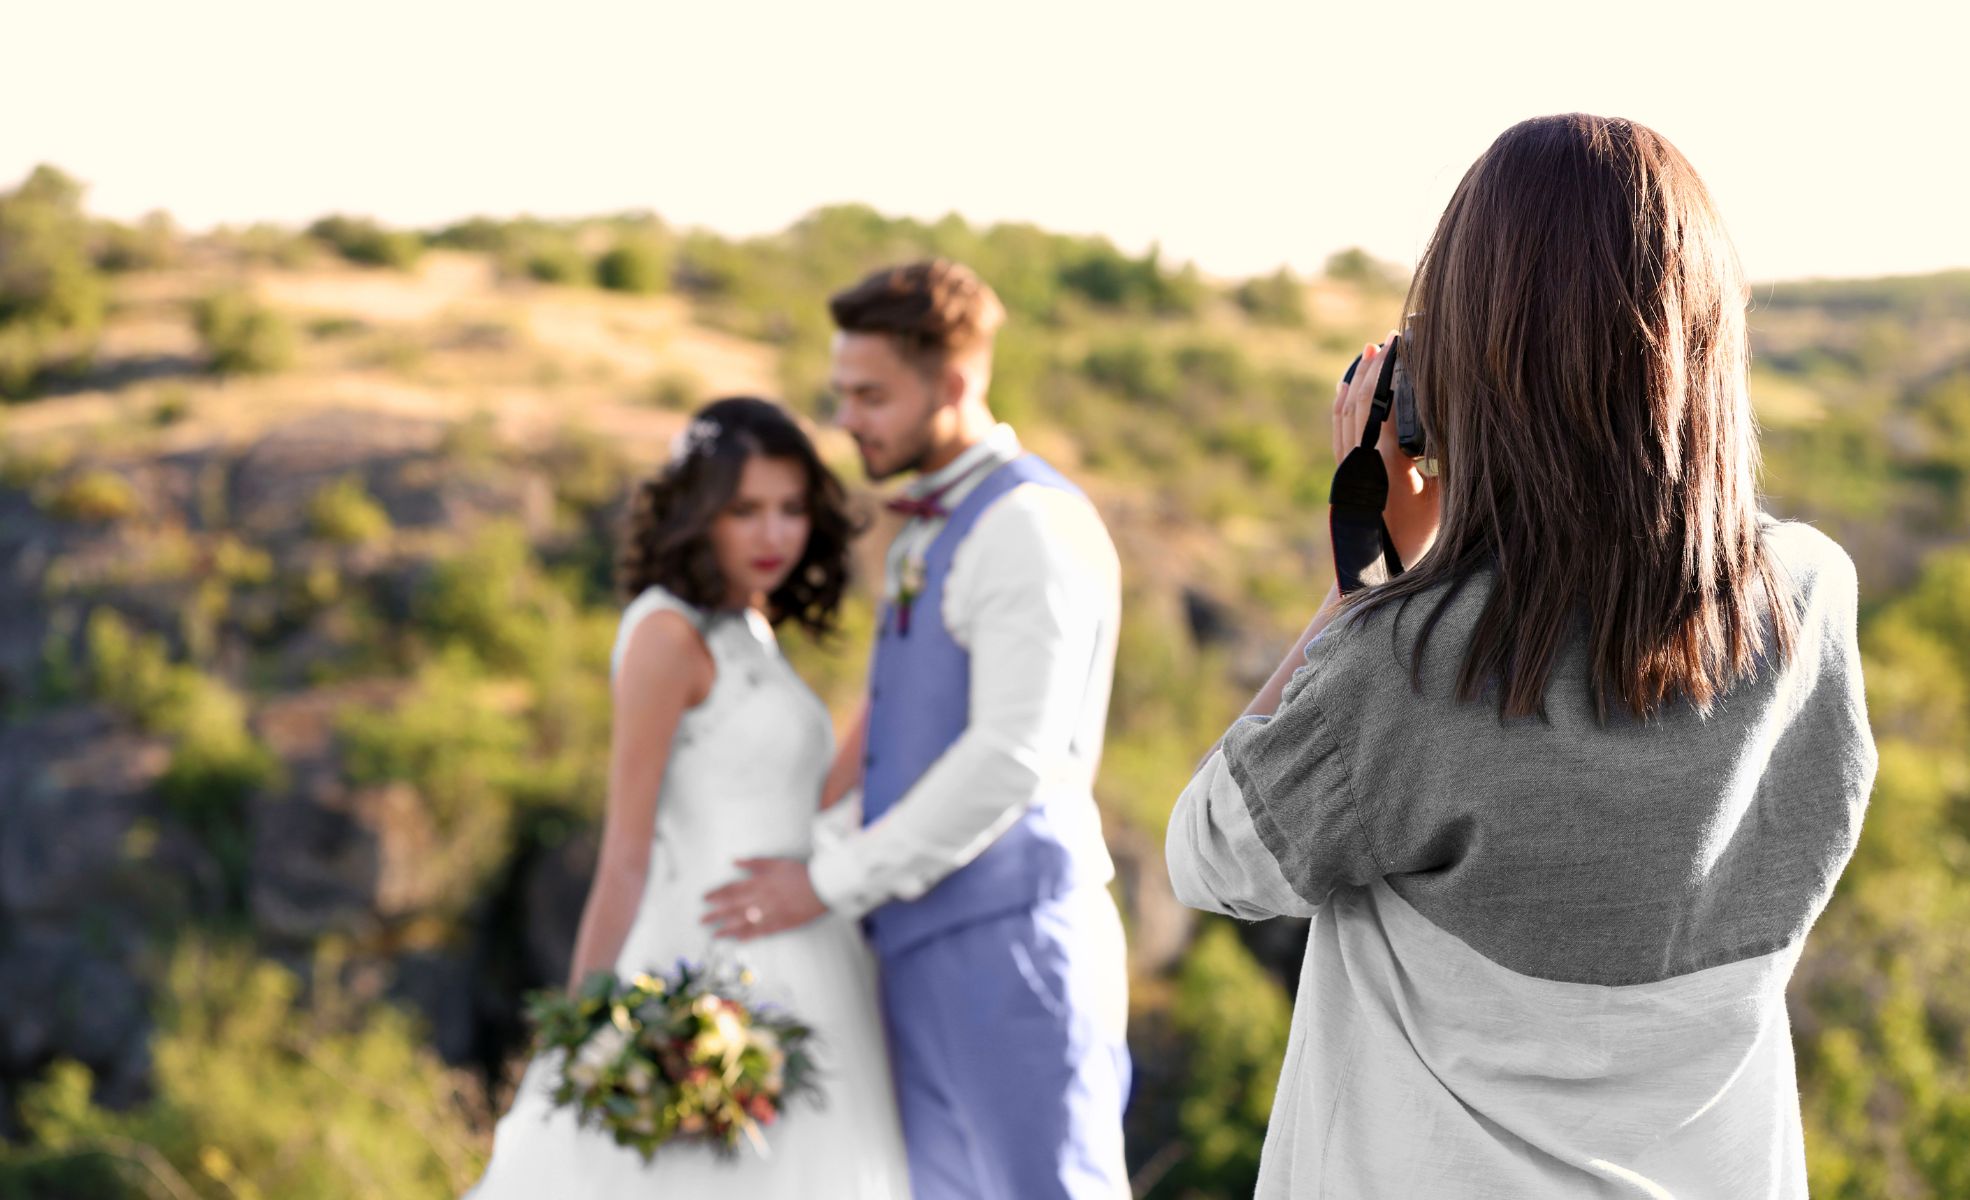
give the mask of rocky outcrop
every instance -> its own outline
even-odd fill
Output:
[[[179,826],[153,788],[169,764],[169,751],[160,739],[136,733],[97,709],[72,708],[8,725],[0,734],[0,910],[7,928],[73,932],[87,924],[93,942],[113,949],[130,947],[172,920],[211,913],[222,900],[221,875],[209,852]]]
[[[374,937],[390,922],[415,916],[441,902],[444,879],[427,868],[438,851],[438,830],[416,789],[398,782],[355,788],[345,780],[334,731],[339,714],[350,706],[387,707],[403,689],[391,684],[367,684],[318,690],[265,702],[254,722],[260,738],[286,765],[286,787],[256,799],[250,810],[250,912],[256,928],[271,939],[304,942],[331,934]]]
[[[538,545],[564,535],[550,478],[524,462],[454,460],[430,424],[331,412],[279,427],[246,447],[214,446],[126,463],[84,456],[0,495],[0,809],[0,1135],[10,1119],[7,1098],[59,1057],[88,1064],[108,1102],[138,1099],[148,1073],[146,1004],[138,964],[184,922],[245,919],[266,954],[303,964],[323,938],[336,939],[372,992],[412,1003],[427,1015],[440,1050],[455,1062],[482,1055],[487,1028],[512,1016],[480,1012],[488,970],[509,971],[474,941],[459,908],[486,900],[460,894],[456,851],[423,797],[407,783],[350,784],[335,729],[346,708],[389,709],[403,683],[323,685],[382,623],[401,625],[432,578],[434,560],[494,520],[512,522]],[[91,610],[105,607],[138,633],[160,636],[172,661],[193,660],[247,698],[252,735],[282,763],[274,785],[246,798],[237,832],[208,846],[170,809],[157,786],[172,762],[172,744],[99,707],[71,700],[87,682],[85,627]],[[556,876],[554,855],[527,877],[528,925],[512,936],[530,983],[561,975],[589,870],[577,842]],[[311,507],[322,488],[353,476],[388,518],[389,536],[349,546],[317,537]],[[84,472],[113,472],[128,490],[129,512],[119,520],[64,519],[46,498]],[[239,568],[241,547],[268,560],[263,571]],[[224,603],[214,612],[200,602],[217,585]]]
[[[520,890],[520,925],[524,932],[524,968],[527,976],[539,986],[565,979],[600,847],[599,831],[591,828],[577,831],[556,844],[542,848],[528,865]]]
[[[0,728],[0,1082],[31,1079],[56,1057],[81,1061],[96,1074],[100,1097],[111,1105],[139,1100],[149,1071],[147,1002],[133,966],[147,945],[168,937],[181,922],[215,914],[223,901],[223,878],[211,854],[177,825],[152,788],[168,764],[168,751],[158,739],[134,733],[97,710],[74,707]]]

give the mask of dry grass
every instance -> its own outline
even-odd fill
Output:
[[[319,411],[353,411],[429,424],[434,440],[442,426],[488,412],[503,438],[531,444],[572,423],[581,425],[639,455],[661,454],[682,419],[641,402],[652,380],[667,373],[701,378],[713,392],[775,393],[778,363],[773,349],[696,325],[683,301],[670,297],[637,297],[500,280],[485,256],[433,251],[413,273],[361,268],[325,259],[298,271],[262,265],[246,269],[208,258],[177,269],[119,279],[116,301],[88,386],[9,411],[6,429],[14,441],[115,445],[146,453],[244,441]],[[202,372],[203,354],[188,315],[191,301],[223,286],[242,286],[304,332],[302,351],[293,369],[269,377],[220,381]],[[155,418],[161,405],[173,410],[170,421]]]

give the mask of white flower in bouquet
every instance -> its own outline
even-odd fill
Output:
[[[567,1079],[584,1088],[593,1088],[599,1081],[601,1076],[619,1057],[630,1042],[630,1034],[613,1023],[600,1028],[583,1043],[566,1071]]]
[[[704,997],[694,1007],[699,1015],[707,1019],[710,1027],[698,1035],[693,1044],[694,1056],[700,1059],[730,1059],[743,1051],[747,1037],[747,1029],[729,1004],[714,997]]]
[[[648,1157],[672,1141],[709,1141],[720,1154],[734,1153],[749,1140],[762,1155],[766,1150],[757,1128],[777,1121],[789,1101],[819,1093],[809,1028],[773,1008],[754,1009],[745,988],[751,975],[734,978],[680,961],[673,979],[640,973],[624,983],[611,974],[597,971],[576,994],[544,993],[530,1002],[532,1019],[540,1025],[542,1044],[562,1060],[554,1102],[574,1110],[581,1123],[607,1131],[617,1143]]]
[[[627,1091],[636,1096],[648,1096],[656,1080],[654,1067],[647,1061],[639,1058],[630,1062],[624,1069],[623,1084]]]

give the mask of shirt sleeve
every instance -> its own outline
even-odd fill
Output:
[[[817,895],[835,912],[854,918],[892,899],[914,899],[979,855],[1054,788],[1090,792],[1092,764],[1073,753],[1094,676],[1111,652],[1119,607],[1119,568],[1113,547],[1091,506],[1083,499],[1050,487],[1026,486],[1012,491],[988,509],[959,548],[946,583],[944,617],[953,635],[970,653],[969,719],[964,733],[889,811],[857,835],[816,846],[809,873]]]
[[[1176,897],[1189,906],[1252,920],[1284,915],[1311,916],[1338,885],[1365,885],[1386,873],[1380,865],[1356,803],[1343,734],[1322,704],[1331,634],[1323,633],[1308,648],[1309,663],[1294,674],[1273,717],[1247,717],[1234,724],[1180,795],[1166,831],[1166,858]]]
[[[817,812],[812,825],[813,845],[819,853],[855,836],[861,826],[861,790],[853,787],[834,806]]]

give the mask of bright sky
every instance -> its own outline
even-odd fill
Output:
[[[298,223],[338,209],[423,226],[479,212],[562,216],[651,207],[673,222],[740,235],[774,230],[821,203],[861,200],[893,214],[1032,221],[1063,232],[1102,232],[1133,251],[1154,243],[1219,275],[1319,266],[1332,250],[1354,244],[1411,263],[1460,174],[1500,130],[1524,116],[1575,109],[1627,116],[1653,126],[1685,150],[1716,194],[1754,279],[1899,273],[1969,266],[1970,6],[1950,0],[1879,0],[1866,4],[1496,0],[1349,6],[1228,0],[888,2],[349,0],[309,5],[251,0],[10,0],[0,15],[0,187],[47,160],[87,181],[94,211],[126,218],[160,206],[191,227],[265,219]]]

